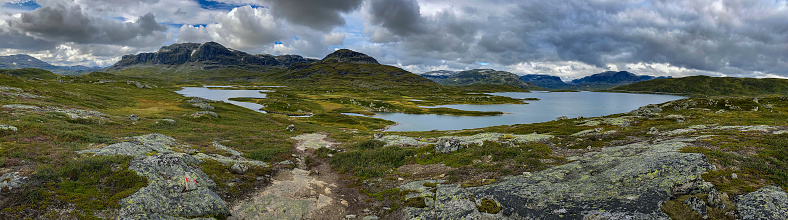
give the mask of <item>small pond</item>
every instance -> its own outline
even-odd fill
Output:
[[[260,112],[265,113],[265,111],[259,110],[265,106],[259,104],[246,102],[242,102],[229,100],[231,98],[266,98],[266,94],[263,92],[272,92],[269,90],[235,90],[213,89],[209,88],[222,88],[226,86],[212,86],[208,87],[185,87],[181,90],[175,92],[187,97],[198,97],[212,100],[225,102]]]

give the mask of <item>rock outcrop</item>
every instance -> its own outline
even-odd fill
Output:
[[[668,219],[667,215],[660,210],[660,203],[668,200],[675,196],[707,192],[711,191],[712,185],[702,180],[700,175],[715,168],[702,154],[688,153],[680,153],[679,149],[689,146],[694,139],[673,139],[650,144],[646,142],[607,148],[600,152],[573,159],[570,163],[550,168],[527,175],[508,177],[487,185],[463,188],[454,184],[437,184],[432,195],[418,195],[413,197],[436,198],[425,202],[426,208],[407,207],[401,211],[405,218],[434,219],[604,219]],[[495,210],[495,207],[483,208],[483,204],[500,206],[500,211],[496,213],[479,212],[487,210]]]
[[[508,134],[488,132],[489,133],[481,133],[469,136],[444,136],[436,138],[430,138],[418,139],[406,136],[392,135],[388,135],[376,138],[374,139],[386,142],[385,146],[423,146],[431,144],[446,146],[447,143],[451,142],[448,149],[454,148],[450,146],[466,146],[472,144],[483,145],[483,141],[495,141],[521,143],[547,140],[553,137],[552,135],[540,134],[533,133],[533,134],[522,135]]]
[[[788,219],[788,196],[784,190],[778,186],[772,185],[768,185],[754,192],[747,194],[738,197],[736,204],[738,211],[739,217],[746,220],[755,219]]]
[[[90,153],[97,155],[127,155],[136,157],[130,162],[129,168],[139,175],[144,176],[148,179],[148,185],[127,198],[120,199],[120,219],[144,219],[155,218],[168,219],[182,217],[226,216],[230,214],[228,204],[209,188],[217,185],[203,171],[195,166],[202,162],[201,158],[180,152],[190,147],[179,144],[174,138],[155,133],[146,135],[127,138],[122,142],[110,145],[104,148],[78,151],[83,154]]]

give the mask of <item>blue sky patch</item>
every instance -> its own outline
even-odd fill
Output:
[[[41,6],[34,1],[30,0],[30,1],[19,2],[13,3],[9,2],[4,4],[2,7],[3,8],[13,9],[18,10],[26,10],[31,11],[41,7]]]
[[[201,8],[211,10],[229,10],[227,11],[234,9],[234,8],[246,5],[247,4],[230,4],[221,2],[206,0],[197,0]],[[265,6],[259,5],[249,5],[253,8],[265,8]]]

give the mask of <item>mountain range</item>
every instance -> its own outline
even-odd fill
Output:
[[[100,70],[102,68],[96,67],[88,67],[79,65],[75,66],[56,66],[40,60],[34,57],[28,55],[20,54],[18,55],[0,56],[0,69],[14,69],[35,68],[40,69],[47,70],[54,73],[62,75],[78,75]]]
[[[55,66],[27,55],[0,56],[0,69],[39,68],[63,75],[78,75],[96,71],[108,71],[114,74],[137,77],[214,80],[264,78],[271,80],[291,82],[320,79],[322,83],[332,82],[343,84],[328,76],[338,77],[344,81],[354,81],[353,77],[371,79],[372,75],[403,77],[408,79],[395,79],[396,82],[413,82],[421,85],[424,80],[414,80],[413,74],[399,68],[382,65],[374,58],[361,53],[345,49],[336,50],[321,60],[294,55],[251,54],[229,48],[214,42],[204,43],[185,43],[163,46],[157,52],[124,55],[120,61],[105,69],[81,66]],[[529,90],[559,89],[592,90],[610,89],[614,87],[652,79],[669,78],[635,74],[625,71],[608,71],[565,82],[556,76],[544,75],[527,75],[519,76],[509,72],[490,69],[476,69],[463,71],[438,70],[418,75],[445,86],[477,86],[504,85]],[[364,86],[379,87],[386,81],[360,80]],[[345,64],[366,65],[362,68]]]
[[[625,71],[608,71],[596,74],[595,74],[567,82],[562,81],[558,76],[530,74],[521,76],[523,80],[548,89],[562,89],[585,90],[599,90],[612,88],[618,86],[632,84],[632,83],[656,79],[672,78],[673,77],[642,75],[638,75]]]
[[[207,42],[202,44],[196,43],[188,43],[176,44],[161,47],[158,51],[151,53],[142,53],[134,55],[124,55],[120,61],[107,69],[116,70],[133,67],[147,67],[157,65],[173,66],[184,65],[193,66],[202,69],[209,69],[220,68],[229,66],[244,67],[279,67],[286,68],[296,63],[309,63],[317,61],[316,59],[306,58],[296,55],[282,55],[276,56],[268,54],[260,54],[254,55],[224,47],[223,45],[213,42]]]

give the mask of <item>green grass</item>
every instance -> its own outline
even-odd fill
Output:
[[[45,166],[39,169],[34,176],[35,179],[44,181],[43,188],[33,188],[17,197],[2,210],[3,214],[10,216],[15,216],[14,210],[43,209],[49,204],[60,203],[73,204],[75,209],[82,213],[75,213],[83,218],[93,218],[91,213],[109,208],[118,208],[118,201],[133,194],[139,189],[147,185],[147,179],[128,169],[128,163],[132,157],[122,156],[98,156],[92,157],[88,156],[74,159],[69,161],[62,166]],[[28,203],[32,196],[38,200],[32,203]]]
[[[381,147],[364,150],[356,150],[334,154],[330,161],[333,168],[340,172],[348,173],[352,173],[361,178],[368,178],[379,177],[384,175],[390,173],[392,169],[396,168],[405,164],[409,157],[414,154],[414,151],[410,149],[390,146],[392,147]]]

